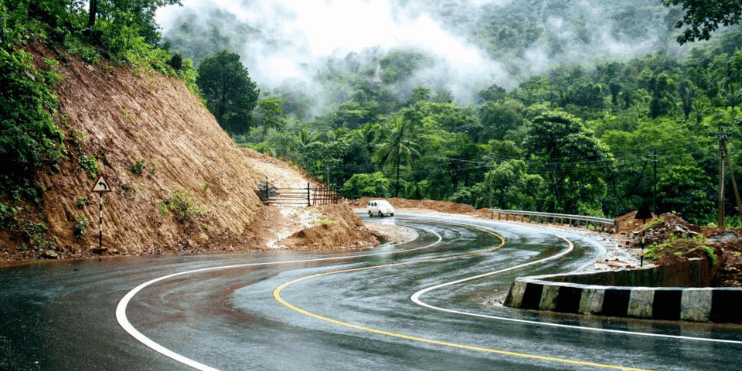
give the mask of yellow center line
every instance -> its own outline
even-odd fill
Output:
[[[307,311],[292,304],[283,299],[280,294],[283,289],[295,283],[323,276],[366,270],[408,265],[425,262],[441,261],[495,251],[505,244],[505,239],[497,233],[480,228],[472,227],[496,236],[502,241],[499,245],[492,248],[472,253],[468,253],[444,258],[435,258],[409,262],[396,263],[376,266],[345,269],[304,276],[284,283],[277,287],[273,292],[274,299],[284,306],[297,312],[316,319],[341,326],[376,334],[413,341],[467,350],[483,352],[529,359],[599,368],[632,371],[648,371],[650,370],[584,361],[567,359],[510,351],[487,348],[430,339],[397,333],[354,324],[326,317]]]

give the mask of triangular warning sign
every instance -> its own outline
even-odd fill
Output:
[[[98,193],[111,192],[112,192],[111,188],[108,185],[102,175],[96,181],[94,185],[93,184],[92,192]]]

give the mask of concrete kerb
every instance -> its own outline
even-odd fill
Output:
[[[742,323],[742,311],[730,309],[742,306],[742,288],[721,288],[695,287],[709,284],[710,266],[706,259],[694,259],[690,261],[666,266],[603,272],[525,277],[516,278],[503,305],[516,308],[588,315],[596,315],[664,320],[679,320],[703,322]],[[658,287],[668,282],[677,287]],[[609,281],[611,285],[600,285]]]

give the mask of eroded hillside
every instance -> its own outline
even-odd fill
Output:
[[[59,52],[53,52],[40,45],[32,45],[31,50],[37,68],[44,68],[44,58],[64,61],[56,68],[64,77],[57,90],[68,136],[67,144],[72,160],[64,163],[59,173],[50,171],[39,174],[39,180],[48,189],[44,196],[44,209],[51,232],[59,239],[59,249],[64,253],[84,252],[97,243],[98,199],[90,191],[96,176],[87,170],[84,156],[94,156],[100,171],[115,191],[104,197],[103,245],[124,253],[155,253],[159,250],[197,247],[220,235],[245,235],[262,204],[253,191],[257,184],[255,171],[196,96],[190,93],[182,82],[136,66],[111,66],[105,63],[90,65]],[[178,215],[167,207],[176,197],[193,203],[188,215]],[[73,224],[83,216],[91,222],[83,238],[73,236]]]
[[[34,65],[41,70],[53,68],[64,77],[56,88],[63,118],[59,124],[65,132],[69,159],[63,162],[59,170],[45,169],[36,175],[37,183],[47,189],[40,204],[27,206],[27,214],[37,214],[39,221],[47,224],[55,246],[38,248],[25,236],[2,231],[4,242],[0,249],[2,260],[32,259],[42,257],[89,257],[95,254],[148,254],[232,251],[286,247],[278,241],[302,229],[313,227],[311,220],[300,223],[292,222],[277,207],[264,207],[254,192],[258,181],[267,177],[251,165],[257,156],[249,156],[235,145],[198,98],[189,91],[182,81],[133,65],[115,66],[102,62],[91,65],[80,61],[59,48],[51,50],[41,44],[33,44],[27,48],[34,57]],[[102,175],[114,191],[104,195],[103,222],[103,251],[97,251],[99,199],[91,190],[98,175]],[[341,212],[345,217],[358,220],[339,224],[358,230],[363,227],[355,215]],[[312,207],[315,220],[328,218],[327,210]],[[359,236],[364,246],[376,244],[374,238],[367,232]],[[60,65],[51,67],[47,60],[59,60]],[[285,231],[280,231],[279,225],[291,226]]]

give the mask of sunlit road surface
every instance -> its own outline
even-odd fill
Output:
[[[414,370],[585,370],[602,369],[729,370],[742,369],[742,327],[550,315],[510,309],[487,302],[503,296],[515,276],[575,271],[591,263],[604,253],[599,244],[574,232],[487,221],[399,215],[371,222],[395,223],[417,229],[421,238],[411,243],[352,253],[285,252],[150,258],[128,258],[86,262],[41,264],[0,270],[0,370]]]

